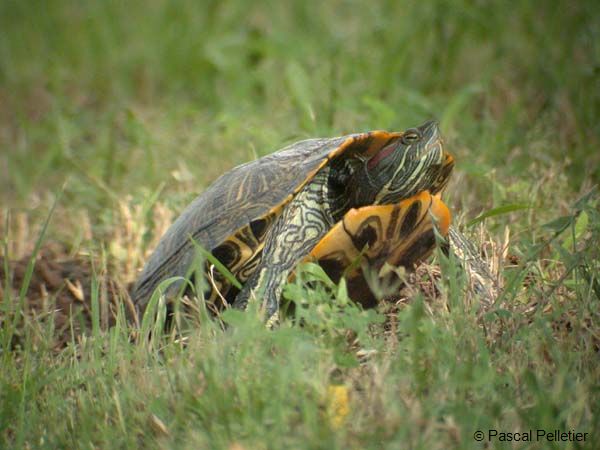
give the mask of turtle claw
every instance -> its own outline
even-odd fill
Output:
[[[272,315],[270,315],[265,324],[266,328],[270,330],[274,329],[278,327],[280,322],[279,317],[279,311],[275,311]]]

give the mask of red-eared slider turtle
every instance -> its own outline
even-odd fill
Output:
[[[427,254],[434,244],[430,211],[437,215],[447,232],[450,216],[438,195],[446,185],[454,164],[453,158],[445,151],[437,123],[428,122],[419,127],[402,132],[375,131],[333,138],[301,141],[253,162],[238,166],[220,177],[189,205],[164,235],[137,280],[132,296],[139,313],[144,312],[153,292],[163,280],[173,277],[188,277],[193,274],[197,251],[193,241],[212,253],[242,283],[241,291],[217,272],[212,272],[213,282],[205,297],[210,302],[226,302],[243,309],[253,297],[260,301],[269,319],[277,313],[282,289],[295,266],[315,249],[314,258],[338,271],[350,262],[354,251],[361,252],[367,247],[367,256],[378,264],[386,261],[398,264],[411,264]],[[166,297],[173,296],[183,285],[174,282],[167,288]]]

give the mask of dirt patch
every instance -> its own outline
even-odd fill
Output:
[[[0,286],[0,300],[2,307],[0,314],[0,325],[4,326],[11,321],[16,325],[12,343],[13,347],[20,346],[23,334],[23,325],[30,325],[41,331],[46,325],[54,328],[55,341],[53,347],[61,348],[73,341],[77,342],[82,336],[90,333],[93,328],[93,303],[97,304],[100,329],[105,330],[115,325],[118,311],[122,309],[128,321],[134,320],[134,310],[126,288],[116,278],[96,269],[91,257],[83,255],[69,256],[59,244],[48,244],[41,249],[36,258],[29,282],[27,280],[31,257],[29,256],[8,263],[8,278],[3,263],[0,272],[3,281]],[[20,306],[20,293],[25,283],[28,285]]]

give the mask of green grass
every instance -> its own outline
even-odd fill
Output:
[[[38,237],[61,244],[61,255],[92,263],[96,276],[92,285],[90,335],[58,352],[53,347],[54,322],[24,314],[27,277],[10,292],[11,279],[2,279],[0,346],[0,448],[484,448],[472,438],[475,431],[574,430],[592,434],[585,443],[532,443],[530,448],[593,448],[599,440],[600,248],[599,195],[585,195],[600,178],[600,9],[596,1],[489,2],[457,1],[300,2],[182,1],[4,1],[0,3],[0,182],[2,255],[14,260],[32,254]],[[436,117],[458,165],[445,197],[459,226],[482,216],[467,232],[492,256],[500,254],[503,242],[516,263],[501,270],[506,285],[501,303],[482,318],[463,293],[465,281],[453,262],[436,253],[432,268],[442,267],[436,297],[417,292],[406,305],[363,311],[348,303],[344,287],[308,291],[301,285],[288,286],[289,295],[309,300],[302,328],[286,320],[278,330],[265,331],[253,315],[227,314],[224,319],[233,325],[226,332],[206,321],[186,334],[186,345],[172,335],[132,340],[122,312],[117,325],[107,329],[102,313],[103,277],[107,272],[125,284],[131,281],[164,230],[185,205],[225,170],[304,138],[378,129],[402,130]],[[333,381],[349,388],[349,414],[338,428],[328,419],[329,387]],[[492,448],[517,448],[513,443],[493,442]],[[56,200],[47,230],[44,224]]]

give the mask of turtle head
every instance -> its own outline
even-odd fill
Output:
[[[445,151],[443,142],[437,122],[430,121],[418,127],[409,129],[390,142],[369,158],[362,161],[355,171],[355,180],[351,185],[349,194],[353,197],[352,201],[354,207],[358,207],[372,204],[393,204],[426,190],[433,194],[440,192],[446,185],[454,164],[452,156]]]

